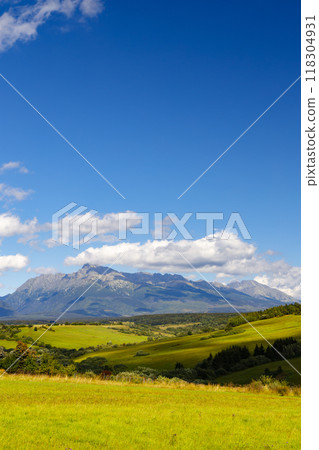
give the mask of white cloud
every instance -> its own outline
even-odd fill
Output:
[[[171,219],[167,214],[161,221],[161,219],[157,220],[154,221],[154,229],[152,232],[152,236],[157,239],[159,238],[155,236],[158,234],[163,239],[167,239],[171,233],[173,225],[173,223]]]
[[[86,263],[99,264],[112,264],[117,257],[121,256],[119,263],[140,269],[144,269],[176,272],[190,272],[190,266],[179,253],[182,253],[189,262],[197,269],[203,272],[212,272],[229,271],[232,273],[241,273],[246,271],[241,265],[244,261],[251,261],[254,257],[256,250],[254,245],[241,241],[237,236],[233,235],[227,240],[219,239],[216,232],[216,239],[208,239],[204,238],[192,241],[188,240],[173,241],[161,240],[148,241],[143,244],[139,243],[120,243],[116,245],[105,245],[100,248],[89,248],[75,257],[66,258],[66,264],[71,265],[81,265]]]
[[[57,273],[57,270],[53,267],[44,267],[40,266],[42,267],[32,268],[27,269],[28,274],[29,273],[33,272],[40,275],[43,274],[53,274]]]
[[[265,254],[271,256],[275,255],[278,253],[273,250],[270,249],[266,251]]]
[[[10,255],[0,256],[0,273],[11,269],[16,270],[20,270],[27,266],[28,262],[29,262],[27,257],[21,254],[17,254],[13,255]]]
[[[102,236],[109,233],[113,233],[118,232],[119,228],[119,220],[121,213],[108,213],[103,216],[94,216],[89,213],[85,213],[87,214],[83,214],[85,221],[81,227],[81,231],[84,233],[87,233],[91,231],[91,227],[92,221],[96,221],[97,227],[97,235]],[[131,211],[127,211],[124,213],[127,220],[129,226],[139,225],[142,221],[142,217],[138,213]]]
[[[257,254],[257,249],[253,244],[240,240],[237,235],[231,234],[228,240],[220,239],[222,233],[216,233],[214,239],[183,240],[177,241],[160,240],[148,241],[144,243],[121,243],[114,245],[105,245],[99,248],[91,247],[74,257],[67,257],[64,263],[68,265],[82,265],[86,263],[101,265],[109,265],[114,263],[131,267],[141,270],[154,270],[162,272],[177,272],[189,274],[191,271],[198,277],[196,269],[201,273],[208,273],[215,274],[218,279],[252,276],[257,281],[279,289],[295,297],[299,297],[300,291],[300,268],[291,266],[284,261],[271,261]],[[190,262],[194,269],[185,260],[182,255]]]
[[[293,297],[297,299],[301,299],[301,271],[299,267],[290,266],[282,260],[280,267],[275,271],[273,273],[263,274],[254,278],[258,282],[280,290]]]
[[[13,187],[3,183],[1,184],[0,185],[0,200],[8,202],[15,201],[21,201],[26,199],[33,191],[31,190],[24,190],[20,188]]]
[[[201,280],[198,275],[199,274],[195,274],[191,273],[190,274],[186,274],[185,277],[187,279],[191,281],[199,281]]]
[[[17,161],[11,161],[7,163],[3,163],[1,167],[0,168],[0,174],[10,170],[17,170],[21,173],[28,173],[28,169],[24,166],[23,166],[21,162]],[[0,28],[0,32],[1,34],[1,30]]]
[[[58,14],[63,15],[69,18],[78,11],[81,16],[90,18],[99,14],[103,8],[103,4],[101,0],[39,0],[25,5],[20,5],[11,7],[0,16],[0,51],[4,51],[13,46],[18,41],[28,41],[35,38],[39,27],[49,20],[53,14]]]
[[[4,213],[0,215],[0,239],[3,238],[10,237],[16,235],[25,235],[32,236],[35,232],[39,231],[40,227],[36,218],[23,222],[22,223],[19,217],[10,213]]]
[[[81,223],[80,228],[80,234],[77,238],[82,245],[84,237],[92,231],[90,230],[96,230],[94,236],[89,242],[94,242],[98,241],[103,242],[113,242],[119,239],[114,234],[118,235],[120,215],[125,214],[127,226],[136,226],[140,224],[143,218],[138,213],[131,211],[127,211],[124,213],[108,213],[102,216],[95,215],[90,212],[82,214],[72,214],[66,215],[58,222],[53,223],[52,226],[53,230],[57,232],[58,242],[50,238],[43,242],[49,247],[49,248],[64,244],[65,245],[70,245],[74,229],[76,229],[76,223]],[[64,232],[60,232],[63,228]],[[74,245],[77,242],[73,242]]]
[[[49,248],[53,248],[58,246],[61,245],[61,244],[55,241],[50,238],[44,241],[44,244]]]
[[[101,13],[103,9],[103,2],[99,0],[82,0],[80,4],[80,9],[82,13],[86,16],[90,17],[94,17]]]

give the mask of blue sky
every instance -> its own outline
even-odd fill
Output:
[[[1,256],[23,254],[28,260],[0,264],[2,295],[13,290],[28,278],[44,270],[73,271],[79,266],[65,264],[65,259],[80,256],[75,262],[110,263],[110,259],[119,243],[115,240],[96,240],[76,250],[64,245],[49,248],[45,242],[50,238],[49,224],[53,213],[72,201],[98,211],[100,217],[125,211],[175,213],[180,217],[186,212],[223,212],[227,219],[231,212],[239,212],[252,236],[251,242],[235,242],[233,247],[236,270],[228,270],[233,254],[224,247],[207,251],[208,259],[197,266],[213,279],[254,278],[299,296],[300,231],[300,82],[296,83],[220,161],[179,200],[178,196],[300,75],[300,2],[292,1],[288,10],[284,3],[275,1],[245,2],[188,1],[178,2],[63,0],[59,2],[44,0],[18,2],[13,9],[7,1],[0,2],[0,72],[107,178],[125,195],[126,201],[119,196],[0,78],[1,164],[20,161],[20,166],[2,170],[0,196],[7,226],[1,237]],[[141,251],[141,258],[149,255],[144,242],[152,240],[152,236],[128,237],[137,247],[129,252]],[[148,268],[127,257],[119,268],[129,270],[155,270],[151,262]],[[156,267],[161,271],[169,270],[192,275],[192,270],[182,270],[178,263],[160,261]],[[205,236],[204,224],[191,219],[189,226],[196,242]],[[181,241],[188,249],[191,262],[196,261],[196,245]],[[88,248],[99,249],[108,246],[90,258],[85,252]],[[216,252],[225,253],[227,261],[214,260]],[[8,220],[19,219],[15,233]],[[7,187],[25,190],[25,195],[10,191]],[[237,243],[243,252],[238,258]],[[27,167],[28,173],[21,172],[21,167]],[[27,222],[36,218],[37,225]]]

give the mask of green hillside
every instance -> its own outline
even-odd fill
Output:
[[[133,347],[113,349],[95,352],[78,358],[77,361],[81,361],[87,357],[98,356],[105,357],[110,365],[124,364],[130,368],[135,368],[139,366],[145,366],[160,369],[173,369],[177,361],[183,363],[185,367],[193,367],[200,361],[208,357],[209,353],[215,354],[221,350],[232,345],[246,345],[252,351],[257,343],[264,343],[263,338],[256,332],[255,328],[271,343],[280,338],[291,337],[300,338],[300,316],[296,315],[289,315],[281,317],[257,321],[252,324],[254,328],[249,324],[241,325],[232,329],[231,332],[239,333],[222,336],[220,331],[176,338],[158,342],[139,344]],[[136,352],[142,352],[146,356],[136,356]]]
[[[225,384],[231,383],[239,385],[249,384],[252,380],[256,380],[260,378],[264,373],[266,368],[274,372],[281,365],[283,372],[282,374],[285,380],[291,385],[300,385],[301,377],[286,361],[282,360],[283,361],[276,361],[261,365],[253,367],[237,372],[233,372],[223,376],[219,377],[215,380],[216,383]],[[301,371],[301,357],[291,359],[290,362],[300,373]]]
[[[75,348],[76,349],[92,346],[105,345],[109,342],[113,344],[134,343],[139,343],[147,340],[147,336],[140,336],[133,334],[126,334],[103,325],[61,325],[57,326],[54,326],[43,335],[38,341],[56,347],[71,349]],[[37,326],[37,331],[34,331],[34,327],[23,327],[17,337],[27,336],[35,340],[46,330],[40,326]],[[13,347],[12,343],[9,344]]]

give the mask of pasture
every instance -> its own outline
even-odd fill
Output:
[[[0,347],[3,347],[7,349],[14,349],[16,347],[17,343],[16,341],[12,340],[0,339]]]
[[[252,323],[253,329],[249,324],[241,325],[235,328],[241,333],[224,336],[219,336],[220,332],[207,333],[182,337],[156,342],[147,342],[131,347],[105,350],[92,353],[78,358],[77,361],[81,361],[87,357],[98,356],[105,357],[108,361],[110,365],[124,364],[130,368],[135,368],[139,366],[145,366],[162,370],[167,369],[169,370],[175,367],[176,362],[181,362],[186,367],[193,367],[200,361],[208,357],[210,353],[214,354],[227,347],[234,345],[246,345],[252,352],[256,344],[262,344],[267,345],[263,338],[256,332],[255,328],[271,343],[280,338],[291,337],[300,338],[300,316],[296,315],[287,315],[282,317],[257,321]],[[146,356],[136,356],[136,352],[142,352]]]
[[[282,397],[276,394],[243,392],[230,388],[195,386],[181,387],[134,385],[76,379],[57,379],[45,377],[19,376],[6,375],[0,379],[1,418],[2,430],[0,437],[0,447],[8,449],[84,449],[103,448],[139,450],[154,449],[237,449],[276,448],[295,449],[300,448],[300,398],[293,396]]]
[[[133,334],[124,333],[104,325],[91,325],[62,325],[54,326],[42,336],[41,335],[46,329],[40,325],[36,325],[38,331],[34,331],[34,327],[22,327],[18,337],[24,336],[31,337],[33,341],[40,337],[39,342],[52,345],[51,346],[69,349],[76,349],[106,344],[110,342],[118,345],[126,343],[139,343],[147,340],[147,336],[141,336]]]

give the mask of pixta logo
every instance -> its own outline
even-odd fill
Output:
[[[71,202],[56,212],[52,216],[52,240],[60,244],[70,246],[75,249],[79,249],[81,244],[84,244],[88,242],[97,235],[97,220],[96,218],[97,210],[88,210],[88,208],[84,206],[78,206],[75,202]]]

